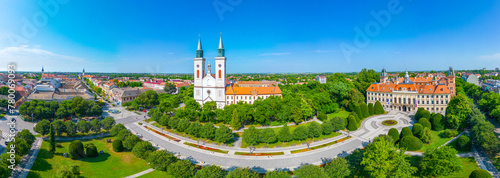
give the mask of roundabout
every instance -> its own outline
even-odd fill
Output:
[[[131,115],[123,117],[115,117],[117,122],[123,124],[130,130],[137,135],[141,135],[144,140],[150,142],[159,149],[167,150],[182,159],[187,159],[193,163],[201,166],[210,165],[217,165],[228,170],[234,169],[238,167],[248,167],[260,173],[277,169],[282,169],[286,171],[292,171],[305,164],[311,164],[320,165],[329,162],[332,158],[339,157],[345,157],[356,149],[363,148],[372,140],[380,134],[386,134],[391,127],[400,130],[404,127],[411,126],[413,123],[412,119],[405,112],[390,112],[389,114],[372,116],[363,120],[358,130],[350,132],[340,131],[341,135],[331,138],[311,143],[308,147],[320,147],[320,148],[302,152],[291,152],[295,150],[307,149],[308,145],[304,144],[300,145],[281,148],[263,148],[251,150],[256,154],[261,154],[267,156],[249,156],[241,153],[250,152],[248,148],[221,146],[213,144],[200,144],[203,146],[227,151],[227,153],[220,153],[205,150],[188,145],[197,144],[197,141],[166,132],[162,133],[181,141],[175,141],[144,127],[147,126],[158,131],[163,131],[148,123],[143,122],[144,118]],[[387,120],[393,120],[397,123],[391,126],[386,126],[381,123]],[[265,155],[272,152],[283,152],[283,154],[273,155]],[[143,125],[137,123],[142,121]],[[328,144],[332,142],[337,142],[334,144]],[[322,145],[328,145],[323,147]]]

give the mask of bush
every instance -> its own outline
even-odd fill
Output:
[[[404,127],[401,132],[401,138],[403,138],[407,136],[413,136],[412,132],[409,127]]]
[[[129,135],[131,136],[127,136],[123,142],[123,146],[128,150],[132,150],[135,145],[139,142],[140,142],[140,140],[137,136],[133,135]]]
[[[132,150],[132,153],[137,157],[143,159],[147,159],[150,153],[157,150],[156,149],[156,148],[152,146],[153,145],[149,142],[145,141],[140,141],[142,142],[137,143]]]
[[[446,131],[442,133],[442,136],[446,138],[449,138],[454,137],[458,135],[458,131],[454,130],[452,130],[446,129],[448,130],[444,130]]]
[[[363,116],[363,118],[366,118],[370,116],[368,109],[368,107],[364,102],[360,104],[360,106],[361,112]]]
[[[469,176],[469,178],[492,178],[492,175],[487,171],[482,169],[479,169],[475,170],[472,172],[471,173]]]
[[[413,125],[412,132],[414,136],[419,137],[421,136],[423,129],[424,128],[421,124],[417,123]]]
[[[98,152],[96,146],[94,144],[90,143],[86,145],[86,156],[89,157],[96,157],[98,156]]]
[[[471,148],[471,141],[469,137],[465,135],[461,135],[456,141],[456,144],[457,148],[464,151],[472,149]]]
[[[429,119],[423,118],[422,118],[417,122],[420,123],[424,128],[428,128],[431,129],[432,127],[431,123],[427,120]]]
[[[400,146],[401,148],[405,148],[408,151],[415,151],[421,149],[423,145],[422,141],[418,138],[414,136],[405,136],[407,137],[403,137],[400,142]]]
[[[443,116],[442,114],[438,113],[434,114],[431,118],[430,121],[432,124],[432,130],[439,131],[440,131],[444,129]]]
[[[384,111],[383,107],[379,101],[376,101],[374,106],[374,110],[375,114],[383,114],[385,113],[385,109]]]
[[[115,139],[112,144],[113,148],[113,149],[115,152],[119,152],[123,151],[123,145],[122,140],[118,139]]]
[[[79,140],[73,140],[69,146],[69,154],[72,159],[80,159],[84,157],[85,155],[83,143]]]
[[[116,125],[115,125],[111,128],[110,133],[113,137],[114,136],[118,135],[120,131],[125,130],[126,130],[126,127],[122,124],[121,123]]]
[[[350,115],[348,119],[348,127],[347,127],[349,131],[354,131],[358,129],[358,123],[357,123],[355,118],[353,117],[355,116]]]
[[[368,110],[370,115],[374,115],[374,107],[373,103],[369,103],[368,106]]]
[[[388,133],[388,137],[389,136],[394,140],[392,141],[397,142],[399,140],[400,134],[399,136],[399,131],[397,129],[393,128],[391,128]]]
[[[121,130],[118,134],[116,138],[123,141],[124,139],[125,141],[125,138],[131,135],[134,135],[128,130]]]
[[[322,121],[327,120],[328,117],[327,117],[326,113],[322,112],[319,112],[318,117],[318,119]]]

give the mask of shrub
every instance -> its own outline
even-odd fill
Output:
[[[469,178],[492,178],[492,175],[487,171],[482,169],[479,169],[475,170],[472,172],[471,173],[469,176]]]
[[[328,118],[326,114],[327,113],[321,112],[319,112],[318,115],[318,119],[322,121],[326,120]]]
[[[399,140],[400,134],[399,136],[399,131],[397,129],[393,128],[391,128],[388,133],[388,137],[389,135],[393,140],[395,142]]]
[[[123,146],[128,150],[132,150],[135,145],[139,142],[140,142],[140,140],[137,136],[133,135],[129,135],[131,136],[127,136],[123,142]]]
[[[417,123],[413,125],[412,132],[414,136],[419,137],[421,136],[423,129],[424,128],[421,124]]]
[[[360,106],[361,112],[363,116],[363,118],[366,118],[370,116],[368,109],[368,107],[365,103],[361,103]]]
[[[145,141],[140,141],[142,142],[137,143],[132,150],[132,152],[135,156],[139,158],[144,159],[148,158],[149,154],[154,151],[156,151],[156,148],[152,146],[153,145],[149,142]]]
[[[113,149],[115,152],[119,152],[123,151],[123,145],[122,140],[118,139],[115,139],[112,144],[113,148]]]
[[[440,131],[444,129],[443,116],[442,114],[438,113],[434,114],[431,118],[430,121],[432,124],[432,129],[436,131]]]
[[[125,138],[131,135],[133,135],[130,131],[125,129],[126,130],[122,130],[118,133],[117,138],[118,139],[123,141],[124,139],[125,141]]]
[[[446,138],[449,138],[454,137],[458,135],[458,131],[454,130],[452,130],[446,129],[448,130],[444,130],[446,131],[442,133],[442,136]]]
[[[92,143],[90,143],[86,145],[86,156],[89,157],[96,157],[98,156],[98,152],[96,146]]]
[[[417,122],[420,123],[423,127],[431,129],[432,127],[431,123],[427,120],[429,119],[423,118],[422,118]]]
[[[374,107],[373,103],[369,103],[368,106],[368,110],[370,115],[374,115]]]
[[[433,136],[431,130],[428,128],[424,128],[421,134],[420,138],[423,143],[427,143],[427,144],[431,142],[433,138]]]
[[[379,101],[376,101],[374,106],[374,110],[375,114],[383,114],[385,113],[385,109],[384,111],[383,107]]]
[[[83,143],[79,140],[73,140],[69,146],[69,154],[72,159],[79,159],[83,158],[85,154],[84,152],[84,148]]]
[[[457,145],[458,149],[466,151],[464,150],[470,150],[471,146],[471,141],[469,137],[465,135],[461,135],[456,141],[456,147]]]
[[[405,136],[407,137],[403,137],[400,142],[400,147],[402,148],[406,148],[407,151],[415,151],[421,149],[423,145],[422,141],[418,138],[414,136]]]
[[[355,116],[350,115],[348,119],[348,127],[347,127],[349,131],[353,131],[358,129],[358,123],[357,123],[355,118],[353,117]]]
[[[115,125],[111,128],[110,133],[113,137],[114,136],[118,135],[120,131],[125,130],[126,130],[126,127],[122,124],[121,123],[116,125]]]
[[[409,127],[404,127],[401,132],[401,138],[408,136],[413,136],[412,132]]]

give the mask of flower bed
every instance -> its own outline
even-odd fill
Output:
[[[249,152],[235,152],[235,155],[250,156],[269,156],[284,155],[284,152],[274,152],[258,153],[254,153],[250,154]]]
[[[386,120],[382,122],[383,125],[388,126],[392,126],[397,124],[398,122],[394,120]]]
[[[173,137],[167,135],[158,131],[147,126],[143,126],[146,128],[160,135],[170,139],[177,142],[180,142],[180,140]]]
[[[184,144],[189,146],[194,147],[205,150],[215,152],[226,154],[229,152],[229,151],[217,149],[215,148],[206,147],[201,145],[194,144],[192,143],[184,142]]]
[[[350,136],[346,137],[345,137],[341,139],[331,142],[316,146],[308,148],[296,150],[292,150],[291,152],[292,154],[304,152],[313,150],[322,148],[328,146],[341,142],[342,142],[352,137]]]

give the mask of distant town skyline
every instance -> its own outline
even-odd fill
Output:
[[[146,2],[98,1],[93,0],[84,2],[74,1],[55,1],[47,6],[27,1],[0,1],[0,60],[4,65],[16,61],[19,71],[39,72],[44,65],[46,72],[78,72],[85,68],[87,73],[99,72],[106,73],[145,73],[188,74],[192,72],[192,63],[195,56],[198,36],[201,35],[206,60],[214,64],[220,32],[224,39],[229,74],[248,73],[293,73],[358,72],[364,68],[373,69],[379,72],[383,67],[390,71],[446,71],[450,65],[456,70],[481,69],[485,67],[491,71],[500,65],[500,24],[496,22],[500,14],[500,2],[491,0],[477,2],[463,1],[453,2],[397,1],[393,0],[372,2],[355,1],[299,2],[237,1],[188,1]]]

